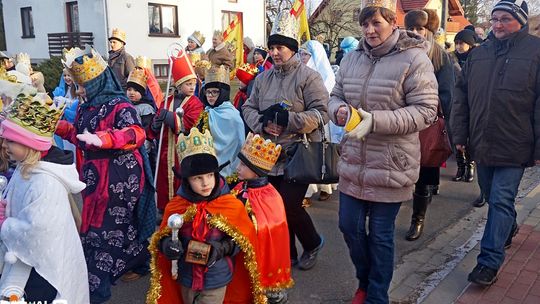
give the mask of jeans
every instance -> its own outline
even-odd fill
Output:
[[[518,187],[524,172],[524,168],[516,167],[498,167],[484,166],[479,164],[477,168],[479,183],[489,205],[487,221],[481,243],[481,249],[477,259],[478,264],[486,266],[495,270],[499,269],[503,263],[505,258],[504,245],[511,232],[513,226],[516,220],[515,199],[518,191]]]
[[[367,292],[367,297],[364,303],[389,303],[388,292],[393,273],[394,259],[394,240],[395,220],[402,203],[380,203],[361,200],[340,192],[339,221],[339,227],[348,246],[350,255],[356,270],[356,276],[359,281],[359,288]]]

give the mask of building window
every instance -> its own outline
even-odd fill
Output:
[[[172,36],[178,37],[177,7],[177,6],[148,3],[149,29],[149,35]]]
[[[67,27],[67,31],[70,32],[78,32],[80,31],[79,26],[79,18],[78,5],[77,1],[74,1],[70,2],[66,2],[66,7]]]
[[[168,64],[154,64],[154,74],[156,78],[167,78],[168,76],[168,72],[169,68]]]
[[[32,17],[32,8],[30,7],[25,7],[20,9],[21,11],[22,31],[22,38],[34,38],[34,29]]]

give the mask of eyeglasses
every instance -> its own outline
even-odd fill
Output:
[[[219,96],[220,92],[219,90],[206,90],[205,93],[205,95],[213,97]]]
[[[489,21],[491,25],[495,25],[498,21],[499,22],[504,25],[505,25],[515,20],[511,18],[503,18],[499,19],[495,18],[491,18]]]

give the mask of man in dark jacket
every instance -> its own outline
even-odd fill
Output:
[[[126,38],[126,34],[123,30],[115,28],[112,33],[111,37],[109,37],[109,41],[111,49],[109,53],[108,65],[112,68],[116,77],[117,77],[121,84],[124,91],[128,90],[127,89],[127,79],[130,73],[135,67],[135,62],[132,56],[125,51]]]
[[[511,245],[512,237],[517,231],[515,199],[525,167],[540,164],[540,39],[528,34],[528,6],[524,0],[502,0],[497,3],[492,11],[490,22],[493,30],[492,38],[472,51],[457,82],[451,120],[451,130],[456,148],[462,151],[467,150],[478,164],[478,180],[489,204],[488,217],[476,266],[468,277],[469,281],[483,285],[490,285],[495,281],[497,273],[504,261],[505,254],[504,249]]]

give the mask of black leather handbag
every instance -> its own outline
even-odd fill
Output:
[[[294,144],[285,152],[287,158],[284,171],[284,177],[286,181],[305,184],[332,184],[338,182],[337,164],[339,157],[339,145],[329,142],[324,130],[324,121],[319,111],[315,110],[319,119],[319,129],[322,135],[322,142],[310,142],[304,133],[302,139]]]

